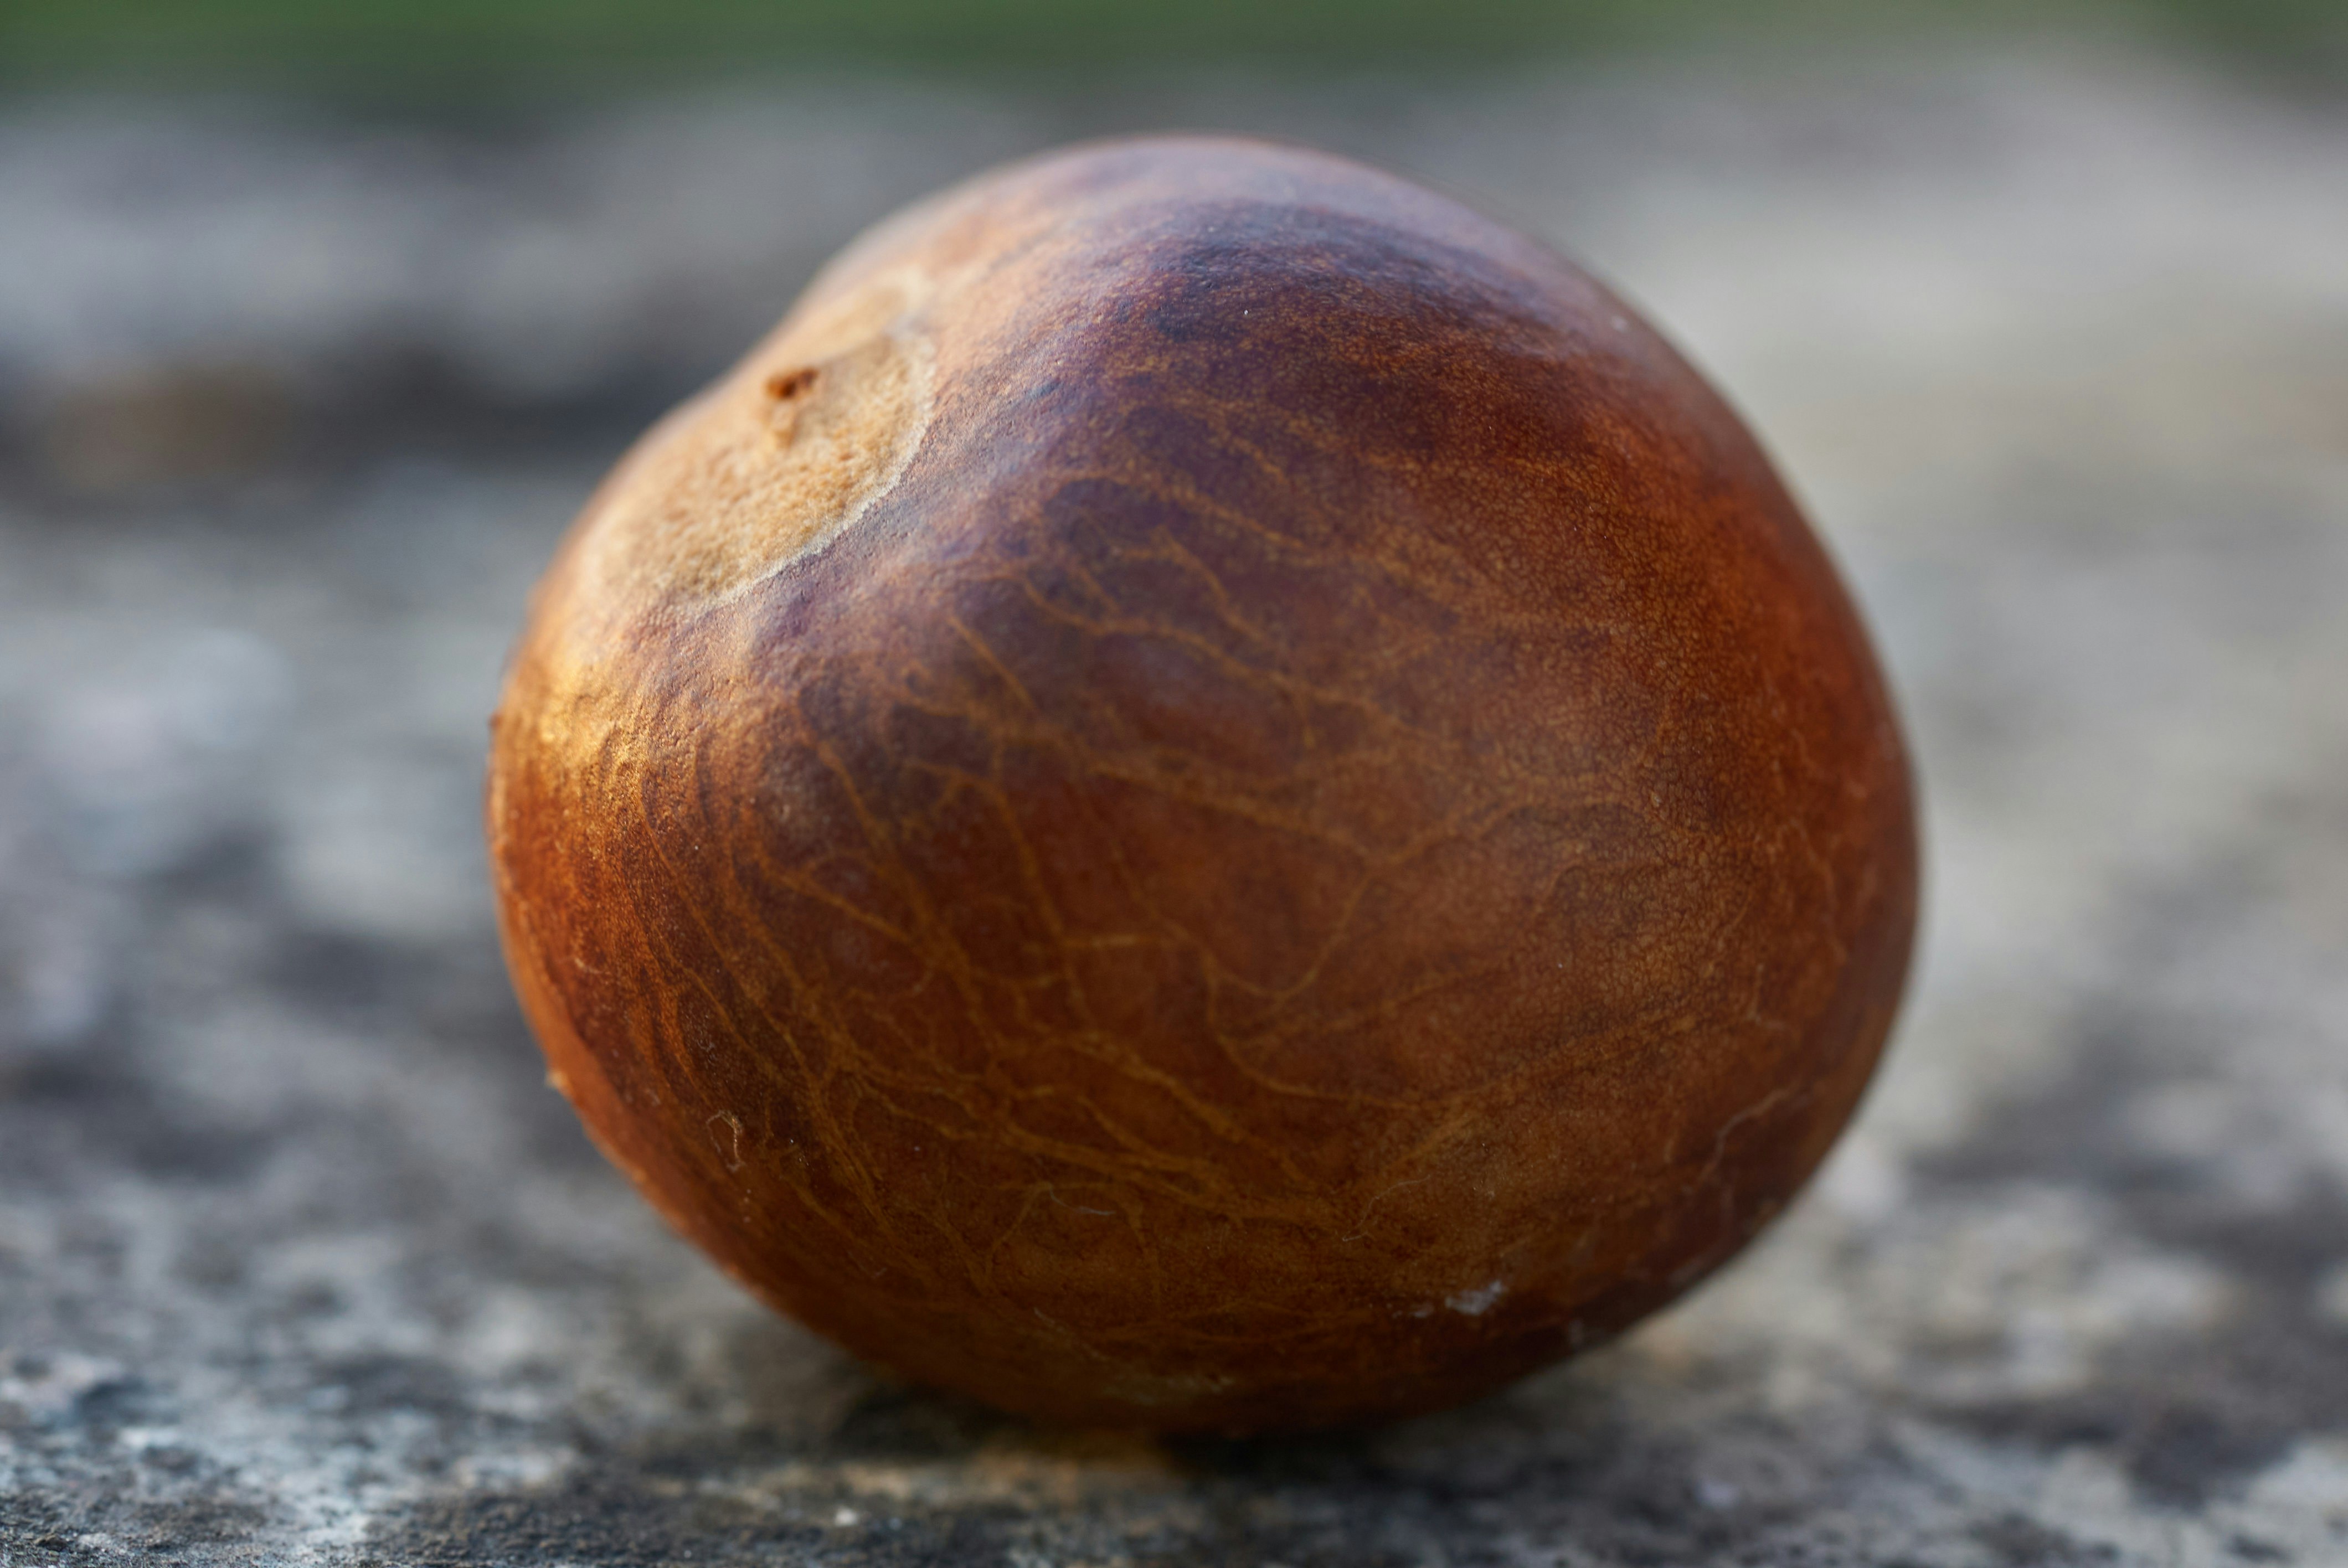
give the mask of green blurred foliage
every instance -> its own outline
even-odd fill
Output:
[[[478,84],[848,62],[985,70],[1131,68],[1232,63],[1307,69],[1509,63],[1597,52],[1671,47],[1802,46],[1820,40],[1949,39],[2026,30],[2119,29],[2186,37],[2300,64],[2348,58],[2347,0],[0,0],[0,79],[297,80],[314,85]]]

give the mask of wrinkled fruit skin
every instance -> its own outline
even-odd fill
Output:
[[[843,254],[742,366],[647,436],[590,505],[539,590],[495,727],[487,814],[509,960],[555,1076],[600,1143],[670,1221],[766,1300],[866,1358],[1017,1410],[1069,1422],[1239,1433],[1395,1416],[1458,1402],[1622,1328],[1715,1268],[1787,1202],[1851,1113],[1893,1018],[1911,939],[1916,857],[1904,758],[1882,680],[1833,569],[1749,436],[1698,376],[1616,299],[1550,251],[1424,190],[1335,159],[1235,140],[1156,139],[1088,147],[997,172],[891,220]]]

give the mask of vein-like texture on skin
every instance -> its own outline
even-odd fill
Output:
[[[1334,159],[1238,141],[1159,138],[1079,149],[991,175],[891,220],[836,261],[771,340],[640,445],[591,505],[539,591],[494,731],[488,825],[516,984],[556,1077],[602,1145],[675,1225],[780,1309],[905,1374],[1054,1419],[1178,1430],[1258,1430],[1405,1413],[1460,1400],[1622,1328],[1718,1266],[1779,1210],[1823,1155],[1867,1082],[1899,999],[1914,920],[1915,853],[1904,762],[1879,673],[1829,564],[1735,415],[1624,306],[1555,255],[1429,192]]]

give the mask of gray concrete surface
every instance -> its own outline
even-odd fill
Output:
[[[287,106],[77,97],[0,105],[0,1563],[614,1563],[1979,1565],[2348,1563],[2348,106],[2295,101],[2199,67],[2085,51],[2033,56],[1673,66],[1438,84],[1187,82],[1066,94],[806,82],[435,123],[339,120]],[[893,202],[1000,156],[1091,131],[1157,124],[1261,128],[1365,155],[1440,182],[1573,248],[1644,302],[1755,416],[1861,589],[1904,694],[1930,802],[1931,904],[1921,976],[1885,1077],[1813,1193],[1737,1267],[1620,1344],[1453,1415],[1303,1443],[1163,1445],[1045,1432],[874,1378],[753,1306],[659,1225],[584,1144],[518,1021],[494,951],[474,822],[484,719],[526,587],[599,469],[639,424],[749,340],[828,249]]]

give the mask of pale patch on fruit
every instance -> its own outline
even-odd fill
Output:
[[[707,1118],[705,1124],[714,1146],[724,1159],[729,1172],[739,1171],[743,1164],[742,1145],[743,1125],[739,1118],[730,1112],[720,1112]],[[721,1125],[731,1132],[730,1141],[719,1132]]]
[[[1495,1280],[1480,1287],[1461,1291],[1446,1298],[1445,1305],[1454,1312],[1471,1317],[1480,1316],[1497,1303],[1507,1291],[1502,1281]]]
[[[828,545],[895,485],[919,446],[932,415],[933,350],[923,325],[935,282],[926,272],[908,266],[883,274],[787,323],[729,376],[667,422],[616,476],[582,544],[582,569],[599,591],[637,603],[726,596]]]

